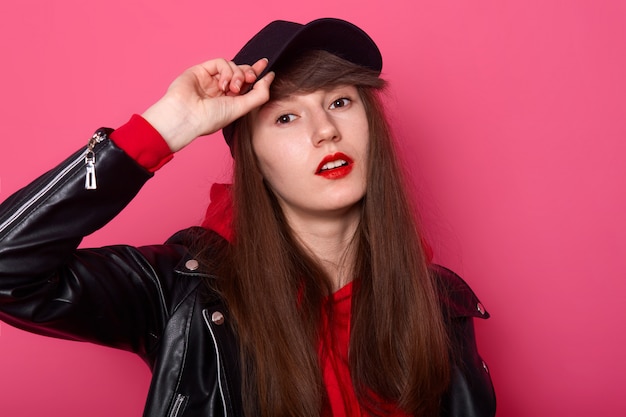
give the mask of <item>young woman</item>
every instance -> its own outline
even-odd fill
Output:
[[[215,59],[191,68],[176,79],[161,100],[117,130],[99,129],[86,147],[6,200],[0,208],[0,318],[18,327],[46,335],[93,342],[137,352],[154,372],[144,416],[494,416],[495,398],[488,371],[476,350],[472,318],[489,316],[467,285],[452,272],[430,263],[418,231],[379,96],[385,84],[379,77],[382,61],[377,46],[360,28],[339,19],[320,19],[304,25],[282,21],[272,22],[252,38],[232,61]],[[79,240],[116,216],[158,168],[197,137],[222,129],[234,157],[233,186],[214,186],[204,226],[181,231],[163,245],[144,247],[117,246],[76,250]]]

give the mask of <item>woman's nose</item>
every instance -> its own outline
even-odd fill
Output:
[[[335,141],[340,140],[340,132],[335,122],[330,114],[323,110],[321,110],[312,115],[312,121],[311,119],[313,133],[312,136],[312,141],[315,146],[319,146],[328,141]]]

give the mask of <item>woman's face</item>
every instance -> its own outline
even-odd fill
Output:
[[[327,91],[321,90],[306,94],[296,94],[283,99],[269,102],[252,114],[252,145],[265,179],[277,197],[288,219],[324,216],[344,215],[356,206],[365,194],[366,186],[369,133],[366,111],[355,86],[340,86]]]

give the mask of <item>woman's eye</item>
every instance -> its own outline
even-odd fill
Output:
[[[340,98],[333,101],[330,106],[330,109],[340,108],[348,105],[351,101],[349,98]]]
[[[285,114],[280,116],[279,116],[276,121],[277,124],[286,124],[291,122],[296,119],[295,115],[291,114]]]

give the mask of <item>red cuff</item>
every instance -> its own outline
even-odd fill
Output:
[[[140,116],[135,114],[131,118],[128,122],[117,129],[110,135],[110,139],[119,147],[123,150],[140,165],[150,172],[155,172],[173,158],[173,154],[169,147],[156,129]]]

